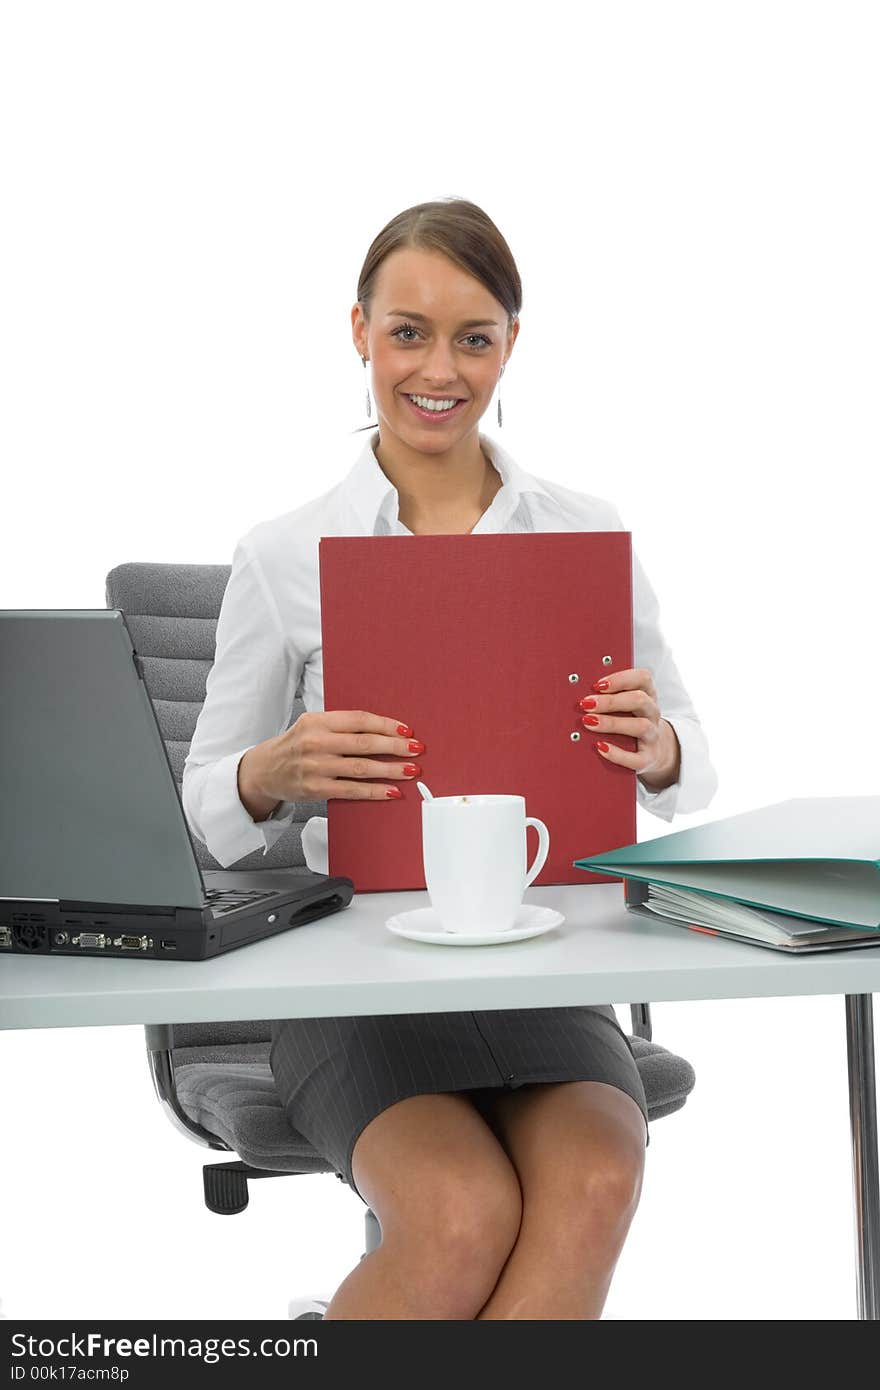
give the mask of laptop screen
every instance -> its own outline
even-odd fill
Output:
[[[108,904],[202,908],[205,888],[167,754],[148,691],[133,661],[134,648],[123,614],[117,610],[0,610],[0,897],[71,900]]]

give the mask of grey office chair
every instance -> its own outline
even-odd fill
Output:
[[[171,1121],[192,1140],[208,1148],[236,1154],[239,1158],[204,1166],[204,1198],[210,1211],[232,1215],[247,1207],[249,1178],[334,1171],[334,1167],[288,1124],[268,1063],[271,1021],[145,1025],[146,1042],[155,1090]],[[111,570],[106,579],[106,607],[122,609],[143,662],[145,677],[178,786],[206,688],[206,679],[214,659],[217,621],[230,566],[147,563],[124,563]],[[630,1039],[647,1096],[649,1120],[658,1119],[683,1107],[696,1078],[690,1063],[652,1042],[649,1004],[631,1004],[633,1035]],[[326,802],[299,804],[298,817],[264,856],[260,849],[244,857],[234,867],[249,870],[284,868],[307,873],[301,842],[302,825],[310,816],[326,814]],[[381,1229],[373,1212],[367,1207],[365,1255],[381,1243]],[[201,868],[222,868],[199,841],[193,841]],[[296,693],[290,724],[305,710],[300,688]]]

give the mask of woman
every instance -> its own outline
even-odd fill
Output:
[[[519,333],[520,279],[507,243],[485,213],[469,201],[453,199],[419,205],[396,216],[373,242],[362,269],[352,313],[353,339],[365,366],[370,362],[379,423],[347,478],[320,498],[249,532],[238,545],[217,628],[216,659],[184,772],[183,803],[194,832],[224,867],[281,835],[297,803],[340,797],[385,801],[422,773],[417,757],[431,758],[403,711],[323,711],[317,541],[326,534],[460,534],[491,531],[623,529],[611,504],[529,475],[478,429]],[[275,1021],[270,1064],[289,1119],[373,1210],[382,1226],[382,1243],[347,1276],[327,1308],[326,1318],[598,1319],[640,1195],[647,1137],[647,1105],[632,1050],[611,1006]],[[597,736],[596,754],[634,772],[639,803],[666,819],[707,806],[716,787],[703,732],[659,629],[657,601],[634,555],[634,651],[637,668],[598,679],[585,701],[584,728]],[[302,839],[309,867],[327,872],[326,819],[311,819]],[[307,712],[287,728],[300,679]],[[601,736],[618,734],[638,739],[633,753]]]

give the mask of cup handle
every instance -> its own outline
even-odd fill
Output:
[[[550,837],[548,829],[544,822],[532,817],[526,817],[525,822],[526,827],[533,826],[538,834],[538,847],[535,858],[527,873],[524,887],[527,888],[542,869],[546,861],[549,850]]]

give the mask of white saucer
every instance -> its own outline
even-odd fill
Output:
[[[443,945],[492,945],[521,940],[540,935],[565,921],[562,912],[543,906],[524,904],[519,909],[511,927],[503,931],[449,932],[441,927],[435,910],[431,907],[413,910],[393,915],[385,923],[386,927],[395,934],[412,940]]]

